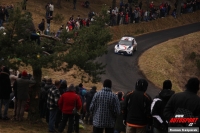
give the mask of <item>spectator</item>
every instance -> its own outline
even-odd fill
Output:
[[[55,128],[54,128],[56,117],[56,116],[58,109],[58,101],[60,97],[59,86],[60,88],[60,81],[56,80],[55,83],[56,84],[52,86],[52,89],[51,87],[48,93],[47,104],[47,106],[49,110],[49,132],[55,132]]]
[[[153,1],[152,1],[149,6],[150,10],[152,11],[154,7]]]
[[[37,30],[33,30],[31,33],[30,37],[31,41],[35,41],[39,46],[40,44],[40,37],[36,31]]]
[[[148,12],[147,9],[144,13],[144,21],[148,22]]]
[[[63,114],[62,117],[61,123],[60,123],[58,131],[62,133],[65,128],[67,121],[68,123],[68,131],[66,132],[71,133],[73,132],[74,118],[74,114],[72,113],[75,106],[76,108],[79,112],[82,106],[81,100],[79,96],[75,93],[75,88],[73,84],[72,83],[69,87],[67,92],[62,95],[58,102],[58,105]]]
[[[139,8],[142,9],[142,6],[143,4],[141,0],[139,3]]]
[[[84,88],[82,83],[80,83],[79,86],[81,98],[83,103],[85,102],[85,96],[86,92],[87,92],[85,88]]]
[[[175,92],[171,90],[172,86],[172,84],[170,80],[165,80],[163,83],[163,88],[157,97],[154,98],[152,103],[151,106],[151,112],[153,119],[154,133],[168,133],[168,123],[167,123],[163,113],[164,111],[164,109],[167,103],[170,98]]]
[[[12,91],[10,78],[9,77],[10,73],[8,68],[7,67],[3,67],[2,72],[0,74],[0,119],[7,120],[11,119],[7,116],[7,115],[9,104],[10,95]],[[4,111],[2,115],[2,112],[2,105],[4,105]]]
[[[90,3],[89,2],[88,0],[86,1],[85,2],[85,7],[88,8],[89,8]]]
[[[80,29],[80,22],[77,20],[75,23],[75,29],[78,30]]]
[[[123,5],[124,7],[124,1],[122,0],[120,0],[120,9]]]
[[[44,77],[41,82],[41,91],[39,97],[39,106],[40,116],[41,118],[45,118],[46,114],[46,113],[47,103],[46,105],[47,97],[45,100],[45,94],[46,92],[44,88],[46,83],[46,79]]]
[[[16,120],[17,112],[17,84],[16,80],[19,78],[21,78],[21,72],[20,74],[19,72],[18,77],[13,84],[13,88],[14,96],[12,100],[14,101],[14,120]]]
[[[44,33],[45,27],[45,20],[43,18],[42,21],[38,26],[39,30],[43,33]]]
[[[135,88],[136,89],[128,94],[127,95],[124,102],[123,113],[123,122],[126,126],[126,133],[146,133],[148,124],[152,121],[151,120],[150,109],[152,100],[151,98],[146,92],[148,86],[148,82],[144,79],[139,79],[136,83]]]
[[[48,16],[46,21],[47,23],[47,30],[51,31],[50,30],[50,24],[52,17],[50,16]]]
[[[23,0],[22,5],[22,10],[26,10],[27,1],[29,0]]]
[[[13,86],[15,82],[18,77],[19,76],[15,76],[18,74],[14,73],[16,72],[11,69],[9,70],[10,74],[10,79],[11,83],[12,93],[10,95],[10,100],[9,98],[10,103],[9,104],[9,108],[13,108],[14,110],[14,116],[16,116],[16,112],[15,103],[14,91]]]
[[[56,34],[55,33],[55,37],[58,37],[59,38],[62,32],[64,26],[63,25],[61,26],[60,27]]]
[[[18,77],[19,76],[15,75],[14,71],[11,69],[9,70],[10,74],[11,87],[13,87],[14,82],[15,82]]]
[[[169,122],[171,118],[175,117],[175,115],[180,114],[185,116],[183,117],[198,117],[198,120],[200,116],[200,99],[197,94],[197,93],[199,90],[199,81],[198,79],[193,77],[194,78],[190,78],[185,86],[186,88],[187,89],[183,92],[177,93],[172,96],[168,102],[164,110],[164,115]],[[188,126],[187,124],[179,123],[178,123],[174,125],[169,124],[171,125],[169,126]],[[199,120],[198,121],[196,126],[200,126]]]
[[[16,100],[17,98],[17,107],[16,120],[21,121],[23,120],[23,117],[25,108],[25,104],[26,104],[28,99],[30,99],[29,96],[29,87],[31,84],[35,84],[35,81],[31,80],[28,79],[28,75],[26,71],[23,71],[21,74],[21,78],[18,78],[16,81],[17,95]]]
[[[168,4],[167,11],[167,15],[169,15],[170,14],[171,6],[172,5]]]
[[[50,16],[50,5],[49,7],[50,3],[47,3],[46,7],[45,5],[46,13],[46,18]]]
[[[81,94],[81,98],[83,109],[82,107],[81,114],[81,119],[84,120],[86,112],[86,107],[85,109],[86,105],[86,99],[85,94],[86,96],[87,91],[88,90],[84,89],[83,90],[79,92],[81,92],[80,96]]]
[[[74,125],[74,129],[75,133],[79,133],[79,126],[80,116],[81,114],[80,113],[76,113],[75,116],[75,120],[73,121],[75,121]],[[81,100],[80,90],[79,86],[76,86],[75,89],[76,94],[78,95]],[[82,104],[82,101],[81,102]]]
[[[49,123],[49,109],[47,107],[48,91],[49,93],[50,88],[54,87],[53,86],[52,80],[50,77],[49,80],[48,78],[44,87],[44,91],[40,93],[42,93],[42,98],[44,102],[44,110],[43,110],[46,117],[46,122]]]
[[[74,0],[73,1],[73,8],[75,11],[76,7],[76,2],[78,1]]]
[[[65,80],[61,80],[61,84],[59,88],[60,94],[61,95],[63,95],[67,90],[67,81]],[[62,118],[62,112],[59,108],[58,110],[55,123],[55,128],[59,129],[58,128]]]
[[[120,102],[120,113],[117,117],[115,126],[115,130],[114,133],[118,133],[125,132],[125,125],[123,123],[123,119],[122,108],[124,100],[123,99],[123,92],[117,92],[116,94]]]
[[[49,5],[49,12],[50,10],[49,15],[49,16],[53,17],[54,7],[53,3],[52,1]]]
[[[90,91],[86,93],[85,98],[86,96],[86,112],[85,121],[88,122],[88,120],[90,124],[92,124],[93,118],[92,119],[92,114],[91,114],[89,109],[90,107],[91,102],[96,92],[96,88],[97,90],[96,86],[93,86]]]
[[[172,15],[175,19],[176,17],[176,8],[175,8],[172,13]]]
[[[3,23],[5,19],[5,12],[4,7],[3,9],[0,5],[0,27],[4,26],[3,25]]]
[[[112,81],[110,79],[106,79],[103,84],[103,89],[95,94],[92,100],[90,107],[90,111],[92,112],[93,116],[93,133],[103,133],[104,128],[105,129],[105,133],[113,133],[114,131],[114,129],[115,121],[120,112],[120,106],[119,101],[117,97],[114,93],[113,94],[111,89],[112,85]]]

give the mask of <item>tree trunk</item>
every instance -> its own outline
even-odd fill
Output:
[[[178,18],[181,14],[181,0],[176,0],[177,5],[176,14],[177,12],[177,16]]]
[[[41,68],[38,68],[32,67],[33,69],[33,75],[34,79],[36,82],[36,84],[32,86],[31,87],[29,95],[30,95],[30,105],[28,115],[28,119],[32,122],[36,122],[40,120],[39,106],[39,102],[40,86],[42,74],[42,72]]]

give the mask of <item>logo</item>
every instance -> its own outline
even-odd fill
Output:
[[[182,115],[175,115],[175,117],[170,119],[169,123],[172,124],[186,124],[186,126],[193,126],[195,123],[196,125],[196,123],[198,119],[199,118],[191,117],[189,118],[183,116],[185,115],[180,114]]]

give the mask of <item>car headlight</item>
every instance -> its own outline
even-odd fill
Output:
[[[119,44],[114,47],[117,49],[119,49]]]
[[[126,49],[128,50],[131,50],[132,46],[130,46]]]

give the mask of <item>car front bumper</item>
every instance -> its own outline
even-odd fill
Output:
[[[115,49],[115,53],[118,54],[131,55],[132,55],[132,51],[130,50],[121,50]]]

